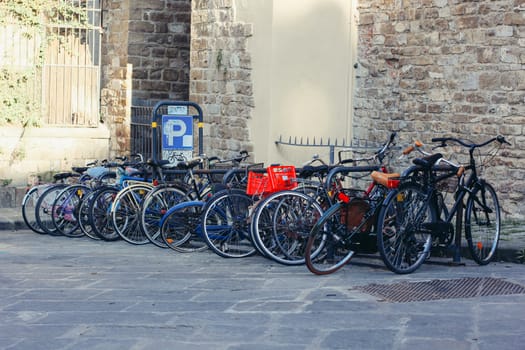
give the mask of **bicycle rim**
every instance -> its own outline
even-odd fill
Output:
[[[501,226],[500,209],[499,204],[495,190],[489,184],[484,183],[482,188],[480,188],[471,195],[468,200],[465,215],[465,234],[472,259],[481,265],[486,265],[495,257],[499,241]]]
[[[162,219],[161,230],[161,235],[167,245],[174,250],[178,252],[184,253],[202,251],[209,248],[202,238],[201,227],[201,214],[204,203],[199,201],[181,203],[170,209]]]
[[[418,186],[410,186],[404,186],[393,192],[387,197],[379,215],[377,226],[378,249],[380,253],[381,257],[387,268],[396,273],[401,274],[406,274],[411,273],[418,269],[424,262],[429,254],[431,246],[431,234],[422,229],[422,224],[426,222],[432,222],[435,218],[435,212],[429,206],[424,194]]]
[[[286,265],[300,265],[305,263],[304,254],[308,237],[313,227],[317,221],[323,214],[323,210],[315,200],[310,196],[300,192],[292,191],[282,191],[274,194],[265,199],[262,203],[258,205],[253,217],[252,233],[257,244],[266,256],[279,263]]]
[[[233,190],[220,191],[210,199],[206,204],[203,210],[202,221],[202,229],[203,237],[211,250],[220,256],[228,258],[240,258],[250,256],[257,253],[252,243],[249,227],[249,209],[253,202],[252,198],[243,191]]]
[[[310,233],[306,247],[305,260],[307,268],[313,273],[319,275],[324,275],[333,273],[337,271],[347,264],[353,256],[354,252],[351,247],[352,240],[352,227],[349,228],[342,216],[345,210],[345,206],[340,202],[323,214]]]

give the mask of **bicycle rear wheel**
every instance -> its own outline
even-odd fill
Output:
[[[211,199],[207,201],[203,209],[202,220],[202,228],[203,238],[208,245],[210,249],[220,256],[227,258],[240,258],[250,256],[256,253],[250,235],[249,214],[249,210],[253,203],[252,197],[247,195],[244,190],[233,189],[217,192]]]
[[[389,194],[385,200],[378,217],[377,230],[378,249],[382,259],[388,269],[397,274],[406,274],[414,272],[422,265],[429,255],[431,247],[432,237],[430,231],[423,226],[424,222],[434,222],[436,218],[436,210],[430,206],[422,189],[418,185],[409,184],[400,186]]]
[[[496,192],[490,184],[483,182],[481,186],[475,189],[468,199],[465,214],[465,235],[472,259],[481,265],[486,265],[495,257],[499,241],[501,225],[500,208]]]

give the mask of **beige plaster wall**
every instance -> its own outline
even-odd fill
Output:
[[[19,127],[0,127],[0,138],[3,142],[0,146],[0,186],[6,181],[10,181],[9,186],[26,186],[34,176],[45,176],[52,173],[63,171],[70,171],[72,166],[83,166],[88,162],[109,158],[109,140],[110,132],[103,124],[96,128],[61,128],[47,127],[23,129]]]
[[[249,125],[256,161],[300,164],[316,153],[327,159],[329,148],[276,146],[274,142],[281,136],[285,139],[292,137],[315,139],[348,140],[351,134],[351,98],[355,45],[352,11],[353,2],[345,0],[296,0],[264,1],[234,0],[235,20],[253,24],[253,35],[248,41],[248,49],[252,58],[252,74],[254,105]]]

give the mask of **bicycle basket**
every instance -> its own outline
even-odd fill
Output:
[[[296,170],[294,166],[271,166],[267,168],[268,176],[271,187],[272,192],[274,192],[291,189],[297,187],[296,174]]]
[[[340,217],[341,223],[345,225],[349,230],[352,230],[359,225],[360,225],[365,215],[369,211],[370,206],[364,199],[354,198],[350,200],[350,202],[345,204],[341,206],[340,213]],[[361,228],[362,232],[368,231],[370,227],[372,222],[368,221]]]
[[[261,195],[266,192],[269,186],[269,182],[267,174],[263,173],[254,172],[250,171],[248,174],[248,179],[246,191],[247,195]]]

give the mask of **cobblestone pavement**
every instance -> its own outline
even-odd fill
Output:
[[[135,246],[122,241],[108,242],[39,235],[27,230],[12,231],[4,230],[0,235],[0,349],[226,349],[230,350],[251,349],[476,349],[523,350],[525,295],[525,265],[499,261],[482,267],[464,258],[462,266],[451,266],[448,259],[433,259],[411,275],[395,275],[385,269],[376,257],[357,257],[339,272],[326,276],[314,276],[303,266],[282,266],[259,256],[241,259],[224,259],[210,252],[183,254],[149,245]],[[408,296],[410,300],[395,299]]]

